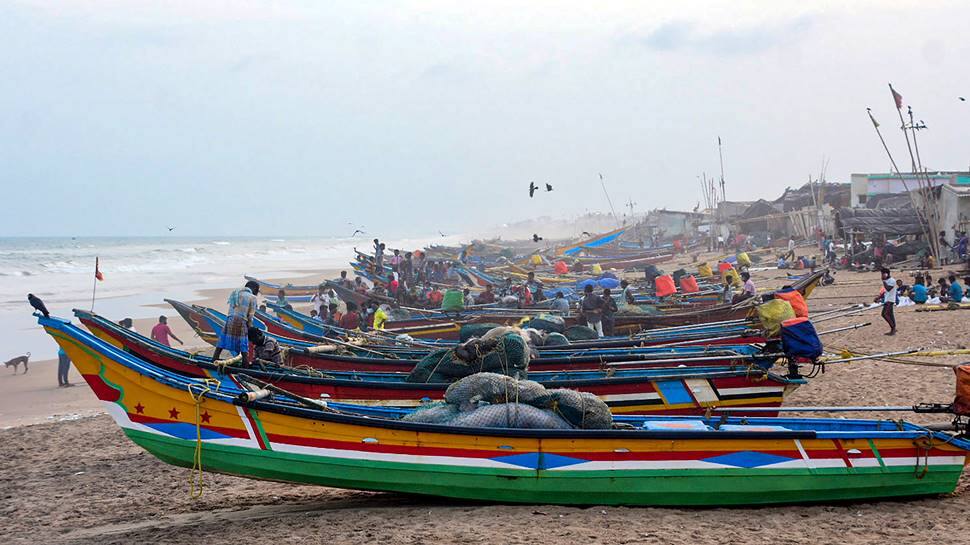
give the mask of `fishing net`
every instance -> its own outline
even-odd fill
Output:
[[[532,319],[522,324],[523,327],[530,328],[550,333],[563,333],[565,330],[565,322],[561,317],[548,315],[544,315]]]
[[[586,429],[609,429],[612,425],[612,414],[607,404],[594,394],[587,392],[580,392],[568,389],[547,390],[548,408],[552,410],[575,428]]]
[[[445,402],[460,412],[457,416],[436,405],[421,412],[434,411],[427,415],[412,416],[415,421],[445,423],[452,425],[489,427],[559,428],[562,422],[566,427],[585,429],[611,429],[613,422],[609,407],[594,394],[566,389],[547,389],[538,382],[522,380],[494,373],[480,373],[462,379],[450,385],[445,394]],[[508,416],[518,410],[518,416]]]
[[[474,323],[470,324],[466,324],[461,326],[459,333],[459,338],[461,342],[465,342],[474,337],[480,337],[489,331],[497,327],[501,327],[501,324],[491,323]]]
[[[473,339],[453,349],[443,349],[434,351],[420,360],[407,378],[408,383],[449,383],[461,378],[481,372],[488,371],[516,377],[526,377],[530,355],[529,347],[521,335],[516,333],[509,333],[493,339]]]
[[[550,333],[545,336],[544,342],[542,346],[547,347],[562,346],[566,346],[570,344],[569,339],[565,335],[558,333]]]
[[[485,428],[551,429],[569,429],[574,428],[568,422],[553,412],[528,405],[521,404],[499,404],[482,406],[471,412],[462,413],[450,421],[449,425],[464,427]]]
[[[582,325],[575,325],[567,328],[564,332],[564,334],[569,341],[596,340],[598,337],[597,333],[589,327]]]
[[[423,423],[432,423],[443,424],[448,423],[460,414],[459,406],[444,402],[436,402],[416,408],[415,411],[404,416],[402,420]]]
[[[445,401],[466,409],[471,405],[481,402],[493,404],[498,403],[517,402],[529,404],[544,404],[547,391],[542,385],[537,382],[528,380],[518,380],[511,377],[495,373],[482,372],[462,379],[450,385],[445,393]]]

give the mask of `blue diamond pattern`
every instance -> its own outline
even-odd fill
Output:
[[[492,460],[531,469],[553,469],[578,464],[585,463],[587,460],[546,453],[525,453],[513,455],[492,458]]]
[[[788,457],[752,451],[742,451],[704,459],[702,460],[707,462],[744,468],[753,468],[789,461],[793,459]]]

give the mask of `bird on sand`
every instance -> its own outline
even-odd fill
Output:
[[[529,197],[531,198],[533,197],[535,192],[538,188],[539,187],[535,185],[535,183],[530,181],[529,188]]]
[[[28,294],[27,300],[32,307],[37,311],[42,313],[44,317],[49,317],[50,314],[43,301],[39,298],[32,294]]]
[[[536,234],[533,234],[532,237],[533,242],[537,242],[536,243],[543,240],[544,239]]]
[[[551,184],[547,183],[545,184],[546,192],[550,192],[553,191],[553,187]]]

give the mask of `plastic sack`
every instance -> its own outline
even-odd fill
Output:
[[[789,302],[797,317],[809,318],[809,314],[807,304],[801,293],[797,290],[790,288],[776,291],[774,295],[775,298],[785,300]]]
[[[592,265],[591,270],[592,274],[597,275],[603,274],[603,270],[601,265],[597,263]]]
[[[766,333],[766,337],[776,337],[780,334],[782,325],[785,321],[796,317],[791,305],[789,302],[783,299],[772,299],[772,300],[757,306],[756,308],[759,319]]]
[[[567,274],[569,270],[568,266],[565,262],[560,260],[555,263],[554,268],[554,272],[559,275]]]
[[[668,275],[663,275],[655,279],[656,295],[658,297],[665,297],[676,293],[676,289],[673,278]]]
[[[699,287],[697,281],[693,275],[689,275],[681,278],[680,281],[680,288],[683,293],[693,293],[699,291]]]
[[[740,252],[736,255],[737,259],[738,266],[750,267],[752,263],[751,259],[746,252]]]
[[[530,264],[533,265],[537,266],[542,264],[542,257],[537,254],[530,256]]]
[[[812,323],[806,317],[798,317],[782,322],[781,333],[783,350],[789,358],[805,358],[813,361],[822,355],[823,348],[822,343]]]
[[[711,266],[705,262],[700,264],[699,264],[697,268],[698,276],[703,277],[709,277],[714,275],[713,271]]]
[[[453,289],[447,289],[443,297],[442,304],[442,310],[449,312],[454,312],[464,310],[464,297],[461,290]]]

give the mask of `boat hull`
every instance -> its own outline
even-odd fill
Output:
[[[457,428],[364,418],[263,402],[240,405],[218,391],[220,384],[183,383],[139,362],[101,342],[46,319],[41,320],[128,438],[161,460],[174,465],[252,478],[362,490],[388,491],[472,500],[520,503],[682,506],[718,506],[863,500],[952,493],[966,461],[966,441],[944,440],[926,431],[897,433],[889,423],[870,434],[847,427],[845,433],[787,430],[782,419],[780,431],[758,430],[757,425],[745,432],[712,430],[694,433],[599,430],[526,430]],[[838,421],[829,421],[820,428],[839,426]]]

